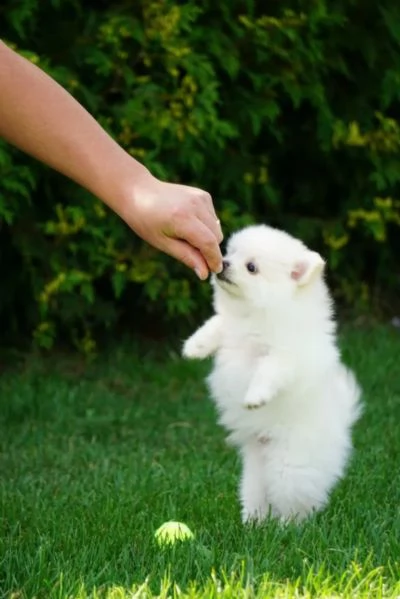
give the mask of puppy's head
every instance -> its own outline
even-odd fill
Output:
[[[310,250],[299,240],[282,231],[263,225],[249,226],[234,234],[228,242],[223,271],[212,278],[216,296],[223,302],[224,295],[245,302],[250,306],[260,308],[264,307],[269,308],[282,305],[294,301],[301,289],[312,289],[318,279],[322,278],[325,263],[319,254]]]

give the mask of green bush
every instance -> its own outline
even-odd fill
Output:
[[[100,2],[77,0],[3,0],[0,10],[0,37],[48,72],[88,108],[119,143],[161,178],[199,186],[211,191],[226,234],[247,223],[265,221],[286,229],[320,250],[329,262],[329,275],[336,294],[344,305],[370,308],[398,294],[400,143],[399,102],[400,92],[400,9],[396,2],[292,0],[266,4],[258,0],[209,2],[158,0]],[[72,340],[88,353],[94,348],[93,334],[137,313],[175,326],[181,316],[196,320],[208,310],[209,289],[182,266],[138,240],[122,222],[82,189],[3,143],[0,147],[0,260],[3,279],[0,308],[4,331],[14,336],[29,331],[40,345],[48,347],[58,338]]]

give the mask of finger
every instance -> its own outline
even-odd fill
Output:
[[[196,275],[202,280],[207,279],[209,272],[207,264],[200,251],[193,247],[185,241],[177,239],[169,238],[167,242],[165,242],[161,248],[163,251],[184,264],[191,269],[195,271]]]
[[[193,219],[182,221],[180,228],[176,230],[175,238],[183,239],[192,246],[200,251],[210,270],[214,272],[220,272],[222,269],[222,255],[215,236],[205,224],[200,219]]]
[[[210,194],[202,190],[198,189],[199,195],[199,200],[197,214],[198,218],[209,225],[210,229],[214,232],[219,243],[221,243],[223,239],[223,234],[220,221],[216,214],[212,198]]]
[[[197,218],[206,225],[215,237],[218,244],[220,244],[223,240],[223,235],[221,227],[220,220],[215,216],[215,212],[211,213],[208,209],[202,209],[197,211]]]

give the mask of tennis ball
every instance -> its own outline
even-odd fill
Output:
[[[171,521],[170,522],[166,522],[159,527],[155,533],[155,538],[157,542],[160,546],[168,545],[172,545],[178,541],[190,540],[194,538],[194,535],[187,525],[183,523]]]

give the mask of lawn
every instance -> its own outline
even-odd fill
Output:
[[[370,330],[348,330],[341,340],[346,361],[354,367],[364,388],[365,412],[354,433],[356,450],[346,477],[334,491],[328,509],[301,525],[282,528],[272,521],[259,528],[242,527],[236,493],[239,465],[235,451],[227,446],[202,380],[210,365],[184,362],[172,348],[142,349],[138,343],[112,349],[88,366],[76,357],[61,356],[44,359],[31,356],[3,370],[0,380],[0,470],[1,474],[0,597],[73,599],[89,597],[115,598],[166,596],[195,597],[400,597],[400,333],[394,329],[378,328]],[[195,534],[195,541],[160,550],[154,541],[154,532],[163,522],[171,519],[185,522]]]

